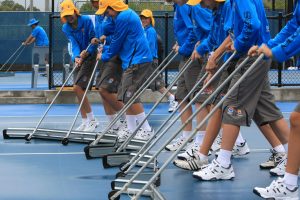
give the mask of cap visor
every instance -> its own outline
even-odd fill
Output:
[[[200,0],[189,0],[186,4],[193,6],[197,5],[202,1]]]
[[[61,13],[61,18],[66,17],[64,16],[69,16],[74,14],[75,10],[66,10]]]
[[[99,8],[96,13],[98,15],[103,15],[106,10],[108,6],[104,6],[106,7],[99,7]]]

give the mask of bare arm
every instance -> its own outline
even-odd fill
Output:
[[[217,65],[217,63],[216,63],[218,59],[222,55],[223,55],[224,52],[228,50],[228,49],[231,45],[232,43],[232,41],[229,35],[218,48],[217,48],[209,59],[207,64],[206,69],[207,71],[212,72],[216,69]]]
[[[29,45],[33,43],[33,41],[34,43],[36,39],[31,35],[24,41],[26,42],[23,42],[23,45]]]

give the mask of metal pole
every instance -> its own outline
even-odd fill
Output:
[[[275,11],[276,7],[275,9],[275,0],[272,0],[272,11]]]
[[[49,4],[49,0],[45,0],[45,10],[46,12],[50,11]]]
[[[263,59],[264,55],[260,55],[256,61],[252,64],[250,68],[247,69],[247,70],[239,79],[229,90],[225,96],[222,99],[210,112],[201,122],[193,132],[181,146],[174,152],[160,168],[152,177],[148,182],[147,184],[143,186],[143,188],[131,199],[134,200],[138,200],[141,195],[159,175],[175,157],[183,148],[188,142],[190,140],[191,140],[194,135],[196,135],[197,131],[206,123],[217,110],[218,108],[222,106],[222,104],[229,95],[237,88],[248,75],[257,65],[262,59]]]
[[[278,87],[282,87],[282,69],[283,65],[281,62],[278,66]],[[278,32],[280,32],[281,28],[282,30],[283,24],[283,14],[284,13],[280,12],[278,14],[278,21],[279,19],[278,24]]]
[[[288,0],[287,11],[287,13],[293,13],[294,7],[294,1],[292,0]]]
[[[48,85],[48,89],[52,89],[53,83],[53,22],[52,24],[53,13],[52,13],[50,14],[49,15],[49,56],[48,60],[49,64],[49,70]]]
[[[169,51],[168,48],[169,37],[168,36],[169,32],[168,34],[169,30],[168,32],[169,28],[168,30],[168,14],[166,11],[165,16],[165,57],[166,57]],[[168,70],[166,67],[165,74],[165,85],[168,86]]]
[[[30,0],[30,11],[33,11],[33,0]]]

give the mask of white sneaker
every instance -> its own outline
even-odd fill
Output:
[[[143,140],[146,141],[150,139],[150,136],[151,138],[153,134],[154,136],[154,132],[153,128],[149,131],[147,131],[143,129],[139,129],[137,133],[134,138],[139,140]]]
[[[228,165],[230,166],[227,168],[222,167],[218,162],[217,160],[213,160],[211,163],[211,164],[205,166],[197,172],[195,172],[193,173],[193,177],[201,180],[211,181],[216,180],[229,180],[235,177],[235,174],[232,165]]]
[[[117,136],[119,136],[125,134],[125,132],[129,131],[128,130],[127,126],[127,122],[125,121],[120,121],[118,125],[118,127],[113,129]]]
[[[200,148],[199,144],[195,142],[191,143],[193,144],[187,146],[186,151],[177,155],[177,158],[180,160],[189,160],[189,159],[194,157],[193,152],[198,152]]]
[[[221,147],[222,138],[221,135],[218,135],[213,144],[211,147],[211,150],[215,152],[219,150]]]
[[[123,130],[121,134],[118,135],[118,142],[122,143],[123,142],[126,140],[128,140],[126,139],[130,137],[132,133],[127,129],[125,130]]]
[[[284,156],[283,156],[281,161],[280,161],[276,167],[270,170],[270,174],[274,176],[283,176],[285,173],[286,164],[287,160],[287,155],[286,155]]]
[[[260,164],[260,168],[263,169],[271,169],[277,166],[279,162],[280,162],[285,155],[285,153],[280,153],[274,150],[275,149],[270,149],[271,155],[267,161]]]
[[[232,156],[242,156],[246,155],[250,153],[250,150],[246,142],[245,140],[245,142],[240,144],[240,145],[235,144],[232,151]],[[215,152],[215,156],[217,157],[220,151],[220,149]]]
[[[235,156],[242,156],[246,155],[250,153],[250,150],[246,141],[244,142],[245,143],[235,144],[233,149],[232,151],[232,155]]]
[[[168,112],[170,112],[170,113],[174,111],[177,107],[178,106],[178,102],[174,100],[172,100],[171,102],[170,100]]]
[[[174,159],[173,164],[178,167],[182,169],[193,171],[195,171],[201,169],[201,167],[208,164],[208,159],[202,160],[200,158],[197,152],[196,152],[192,149],[190,153],[191,153],[191,157],[190,155],[189,158],[185,160],[179,160],[181,159],[175,160]]]
[[[182,135],[178,138],[172,143],[166,146],[165,149],[168,151],[176,151],[186,140]]]
[[[74,130],[78,131],[84,131],[86,127],[86,123],[81,123],[81,125]]]
[[[95,119],[90,121],[86,124],[86,128],[83,130],[86,132],[94,132],[97,127],[99,124],[97,120]]]
[[[279,179],[272,181],[272,182],[269,187],[263,188],[255,187],[253,190],[254,193],[259,196],[265,199],[284,200],[299,200],[298,187],[296,187],[292,190],[288,189],[287,185],[284,182],[282,178],[279,178]]]

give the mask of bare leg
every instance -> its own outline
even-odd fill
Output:
[[[272,122],[270,122],[270,125],[278,138],[281,142],[282,144],[286,144],[288,142],[289,134],[289,128],[287,123],[282,117],[282,119]]]
[[[131,115],[137,115],[144,112],[144,109],[142,104],[140,103],[135,103],[131,105],[128,109],[126,113],[126,114]]]
[[[258,127],[263,134],[270,144],[271,144],[272,148],[276,148],[274,147],[281,145],[281,143],[279,139],[278,139],[276,135],[273,131],[269,124],[265,124],[267,125],[260,126]]]
[[[298,112],[293,112],[290,117],[290,122],[291,126],[289,142],[288,153],[288,157],[286,169],[286,172],[296,175],[298,175],[298,173],[300,165],[300,122],[300,113]]]
[[[82,118],[86,118],[87,117],[86,113],[90,113],[92,111],[91,108],[90,104],[87,97],[85,97],[85,98],[82,105],[81,110],[80,108]],[[73,89],[76,94],[78,101],[81,102],[85,91],[79,86],[75,85],[74,85]]]
[[[197,118],[197,124],[200,124],[208,114],[209,113],[209,109],[208,107],[210,106],[208,106],[206,107],[199,112],[196,118]],[[200,129],[200,131],[205,131],[206,129],[206,124],[204,124]],[[197,110],[198,109],[201,107],[201,104],[197,103],[195,105]]]
[[[218,134],[221,127],[222,114],[222,110],[220,109],[218,109],[213,115],[210,119],[207,126],[206,131],[205,138],[204,136],[203,142],[200,149],[200,153],[204,155],[208,155],[208,153],[214,141]]]
[[[125,105],[121,102],[117,100],[117,95],[114,93],[109,93],[106,89],[100,88],[99,90],[99,94],[100,94],[103,100],[104,101],[105,101],[109,104],[112,109],[116,111],[120,111],[123,107]]]
[[[168,90],[164,87],[158,90],[161,94],[163,94]],[[167,97],[170,97],[168,96],[173,95],[169,92],[167,92]]]
[[[240,128],[239,126],[228,124],[223,124],[223,133],[222,138],[221,149],[229,151],[232,151],[233,148],[236,140],[238,136]]]
[[[189,107],[181,116],[181,120],[182,124],[185,123],[192,114],[192,108],[190,105]],[[190,122],[186,127],[185,125],[184,131],[192,131],[192,122]],[[180,111],[184,110],[184,109],[188,103],[186,102],[184,102],[180,108]]]

